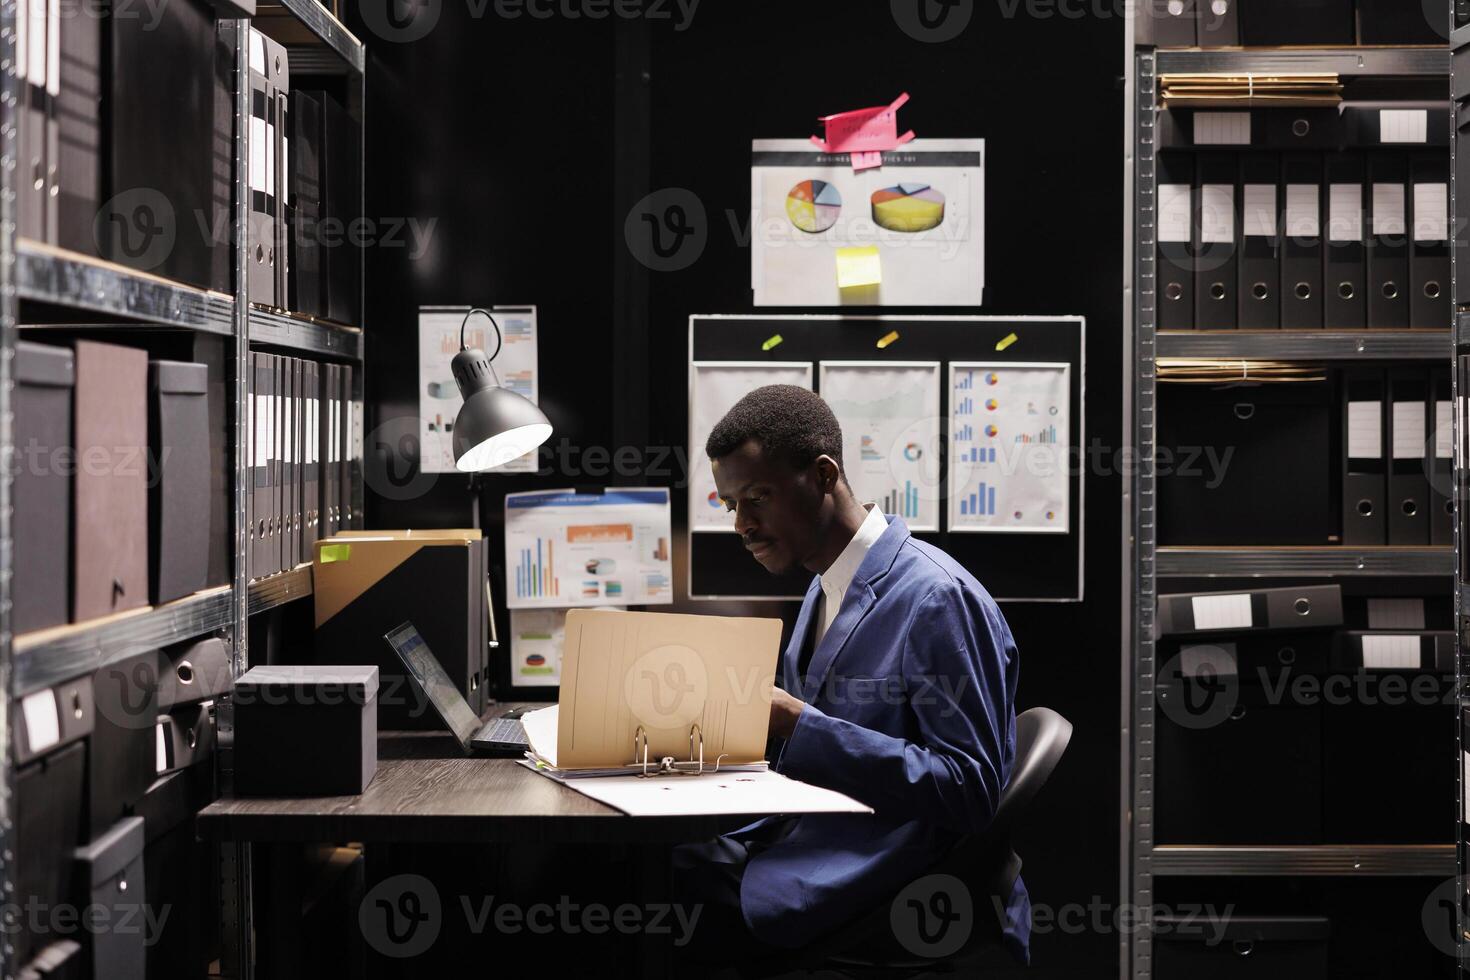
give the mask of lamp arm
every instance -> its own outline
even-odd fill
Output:
[[[502,334],[497,321],[489,311],[482,308],[472,308],[465,316],[461,325],[461,350],[468,350],[465,340],[465,332],[468,321],[477,313],[482,314],[490,321],[496,333],[497,343],[495,351],[488,356],[487,360],[492,361],[497,357],[501,350],[503,343]]]

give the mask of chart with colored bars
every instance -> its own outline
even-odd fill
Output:
[[[819,391],[836,416],[843,433],[845,473],[860,501],[876,503],[886,514],[901,517],[912,530],[939,530],[939,501],[943,486],[940,471],[940,411],[941,367],[939,362],[881,362],[825,361],[819,364]]]
[[[1005,363],[953,362],[950,366],[950,407],[949,528],[954,531],[1045,533],[1068,533],[1070,522],[1071,367],[1066,363]]]
[[[531,608],[659,604],[672,602],[671,528],[667,489],[619,489],[595,493],[555,491],[506,495],[507,604],[512,608]]]

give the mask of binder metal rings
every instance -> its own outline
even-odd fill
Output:
[[[639,778],[650,778],[663,775],[684,775],[697,776],[706,772],[717,773],[726,754],[721,754],[710,769],[705,769],[703,734],[697,722],[690,727],[689,744],[690,758],[686,761],[677,761],[671,756],[663,756],[650,771],[648,740],[645,728],[639,725],[634,736],[634,758],[631,765],[639,769]]]

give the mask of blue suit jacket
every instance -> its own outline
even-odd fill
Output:
[[[776,766],[791,777],[842,792],[875,808],[875,816],[811,815],[799,818],[787,835],[750,854],[741,885],[742,913],[755,936],[771,944],[801,946],[857,918],[927,871],[963,835],[983,832],[990,823],[1014,759],[1017,653],[1011,632],[992,598],[970,574],[943,552],[912,537],[902,521],[889,516],[889,526],[864,557],[834,621],[813,652],[807,678],[797,677],[799,655],[820,606],[820,579],[810,585],[781,665],[781,686],[807,702]],[[1029,901],[1019,880],[1009,902],[1008,942],[1024,958],[1029,940]],[[767,837],[772,822],[764,821],[731,835],[751,841]],[[976,916],[990,913],[988,896],[974,895]]]

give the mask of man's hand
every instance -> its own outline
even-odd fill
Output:
[[[771,712],[769,726],[769,734],[773,737],[790,738],[794,730],[799,715],[806,706],[804,702],[778,687],[773,686],[771,696]]]

